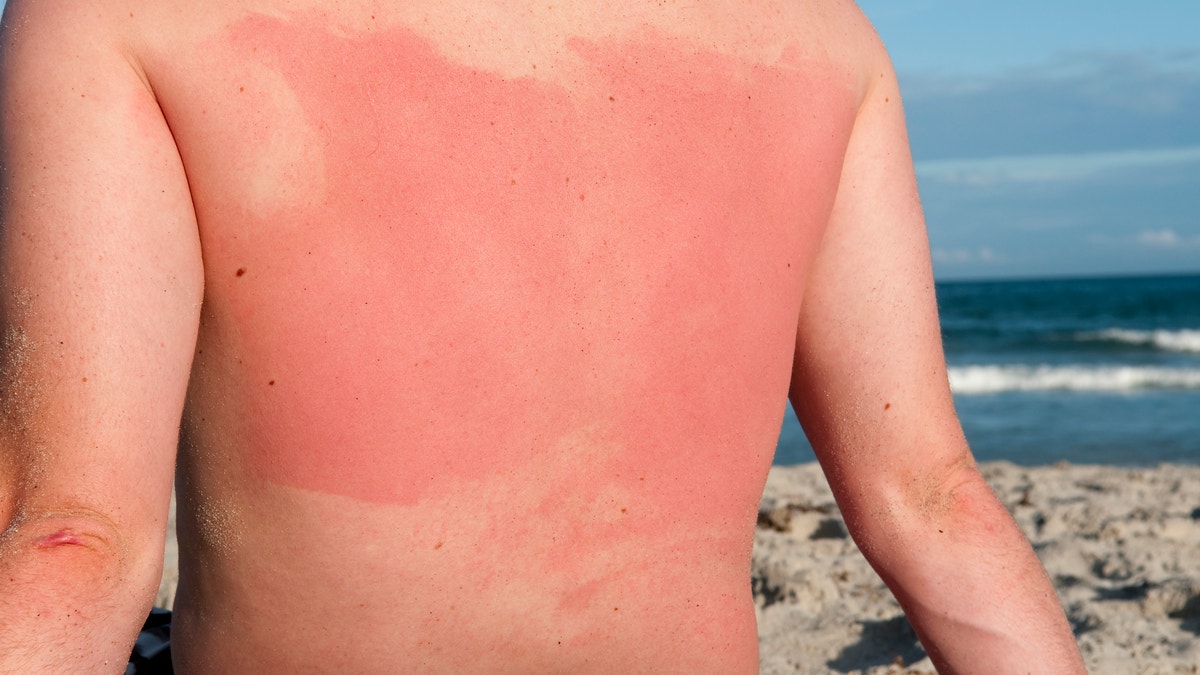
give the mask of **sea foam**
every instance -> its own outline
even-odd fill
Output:
[[[1137,330],[1117,328],[1111,328],[1101,331],[1081,333],[1077,336],[1083,341],[1103,341],[1151,347],[1166,351],[1200,353],[1200,330],[1196,329],[1166,330]]]
[[[1200,389],[1200,368],[1180,368],[1149,366],[1082,366],[976,365],[949,368],[949,378],[952,391],[957,394],[987,394],[1014,391],[1040,391],[1121,392],[1154,389]]]

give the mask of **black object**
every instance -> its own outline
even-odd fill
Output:
[[[174,675],[170,651],[170,629],[171,611],[154,607],[150,613],[137,639],[128,664],[124,675]]]

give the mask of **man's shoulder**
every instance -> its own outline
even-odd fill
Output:
[[[644,27],[770,60],[787,50],[827,59],[855,72],[870,72],[880,60],[882,49],[872,28],[853,0],[777,0],[760,4],[728,0],[684,8],[678,3],[647,3],[644,7],[606,0],[582,0],[561,5],[519,0],[501,2],[454,0],[395,2],[348,0],[333,5],[313,0],[257,0],[230,0],[201,3],[179,0],[146,3],[135,0],[74,0],[70,2],[46,2],[42,0],[9,0],[3,14],[6,41],[55,42],[58,48],[83,53],[93,47],[123,50],[135,64],[141,54],[172,54],[184,52],[250,15],[270,16],[287,21],[323,21],[336,33],[368,31],[398,24],[417,30],[448,51],[479,59],[486,49],[535,50],[541,45],[563,45],[567,36],[586,38],[633,34]]]

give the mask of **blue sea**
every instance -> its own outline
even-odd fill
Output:
[[[1135,466],[1170,462],[1200,464],[1200,275],[1192,276],[940,283],[937,289],[945,351],[957,410],[975,455],[980,460],[1003,459],[1025,465],[1043,465],[1060,461]],[[815,459],[790,408],[780,436],[775,462],[788,465]]]

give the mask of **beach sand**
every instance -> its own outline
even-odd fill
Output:
[[[984,463],[981,470],[1031,541],[1054,583],[1092,675],[1117,674],[1200,673],[1200,467],[1169,465],[1146,469],[1063,465],[1030,468],[1004,463]],[[819,466],[773,467],[761,504],[752,567],[752,585],[758,609],[762,673],[933,673],[933,668],[894,599],[857,550],[846,529]],[[174,508],[159,606],[171,606],[177,578]]]
[[[1052,579],[1092,674],[1200,673],[1200,467],[1167,465],[1149,469],[1061,465],[1031,468],[1004,463],[986,463],[981,470],[1033,544]],[[762,673],[874,673],[935,672],[899,607],[850,540],[829,489],[817,465],[772,468],[761,506],[753,563],[753,586],[758,609]]]

